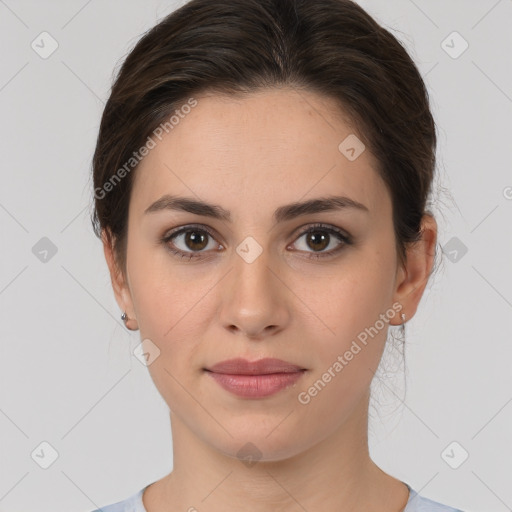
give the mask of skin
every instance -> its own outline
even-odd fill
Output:
[[[137,169],[129,209],[126,274],[118,270],[108,237],[103,236],[104,250],[118,304],[129,315],[128,328],[140,330],[141,340],[150,339],[161,352],[148,368],[155,385],[170,408],[174,460],[172,472],[147,488],[142,499],[148,512],[195,509],[208,512],[244,510],[258,511],[332,510],[398,512],[405,507],[409,494],[405,484],[382,471],[370,458],[368,448],[368,413],[370,385],[386,344],[388,324],[306,405],[299,403],[297,396],[316,382],[359,335],[397,302],[408,320],[414,316],[433,265],[437,232],[436,220],[426,214],[423,220],[424,234],[421,242],[409,247],[406,268],[399,266],[395,247],[391,198],[375,169],[376,163],[368,149],[351,162],[337,148],[354,131],[331,100],[313,93],[283,88],[267,90],[237,98],[210,94],[196,97],[198,105],[150,151]],[[263,399],[242,399],[221,388],[202,369],[235,356],[253,360],[273,356],[308,369],[298,383]],[[347,196],[368,206],[369,213],[352,210],[319,212],[273,225],[272,213],[281,205],[337,194]],[[171,254],[160,238],[170,230],[194,223],[209,228],[216,237],[207,237],[199,257],[190,261]],[[231,223],[181,211],[163,211],[147,214],[143,210],[166,193],[198,199],[221,206],[232,213]],[[355,239],[330,258],[308,259],[312,255],[329,252],[341,243],[333,234],[323,246],[314,245],[303,232],[318,221],[345,231]],[[250,264],[236,253],[237,246],[249,235],[259,243],[263,252]],[[262,457],[250,467],[237,458],[237,452],[249,441],[257,447]],[[176,247],[191,254],[197,246],[181,236],[173,240]],[[396,326],[402,323],[399,312],[388,323]]]

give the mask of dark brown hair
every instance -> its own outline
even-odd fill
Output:
[[[349,0],[192,0],[173,12],[144,34],[125,59],[117,75],[103,113],[93,161],[95,201],[92,223],[97,237],[104,230],[113,243],[119,268],[126,271],[126,240],[129,203],[136,164],[129,173],[126,165],[152,132],[192,96],[205,92],[236,94],[274,87],[289,86],[299,90],[316,92],[334,99],[356,128],[358,135],[379,163],[379,173],[391,194],[397,253],[401,263],[405,263],[406,245],[421,239],[421,220],[426,211],[435,169],[436,132],[425,85],[414,63],[400,42],[355,3]],[[124,166],[125,172],[117,173]]]

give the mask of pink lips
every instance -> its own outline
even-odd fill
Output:
[[[239,396],[247,398],[260,398],[269,396],[295,383],[304,374],[305,369],[279,359],[265,358],[253,362],[240,358],[224,361],[206,369],[207,373],[219,384],[225,389]]]

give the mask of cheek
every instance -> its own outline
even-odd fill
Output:
[[[294,291],[318,318],[318,326],[325,327],[327,338],[334,340],[340,335],[344,337],[354,335],[360,330],[368,325],[373,324],[389,306],[389,302],[392,297],[392,283],[393,271],[378,257],[367,257],[360,253],[349,259],[343,260],[337,268],[331,272],[321,275],[317,273],[314,278],[304,275],[299,278],[295,277]]]
[[[206,310],[208,303],[205,297],[214,283],[211,276],[206,276],[202,279],[198,278],[190,279],[191,273],[186,267],[172,262],[163,249],[139,249],[134,245],[129,263],[130,286],[139,328],[141,341],[147,339],[154,343],[160,352],[159,357],[148,368],[157,386],[165,383],[165,388],[174,387],[170,372],[181,381],[193,367],[193,361],[197,367],[197,348],[201,341],[199,334],[204,331],[204,325],[207,319]]]
[[[194,299],[198,292],[197,287],[188,282],[182,265],[176,265],[163,247],[151,247],[141,241],[134,241],[129,247],[129,258],[127,263],[131,293],[140,330],[141,336],[162,341],[171,337],[180,321],[198,300]]]
[[[200,297],[202,287],[184,283],[169,273],[170,264],[168,269],[154,265],[141,265],[132,274],[132,294],[139,327],[141,341],[149,339],[158,349],[158,355],[147,367],[155,386],[171,410],[177,411],[191,407],[190,398],[184,389],[192,389],[191,382],[196,377],[191,373],[197,370],[198,361],[197,352],[200,340],[195,329],[200,318]]]
[[[317,363],[314,377],[318,378],[328,370],[339,375],[343,373],[346,377],[346,385],[366,382],[373,377],[370,369],[376,370],[385,344],[389,323],[396,313],[391,308],[393,286],[393,258],[377,251],[368,250],[348,258],[331,274],[317,281],[313,288],[307,277],[302,279],[303,287],[297,292],[316,315],[308,322],[309,340],[315,340],[315,359]],[[343,370],[338,366],[332,368],[340,355],[343,359]],[[332,379],[338,383],[332,387],[343,386],[342,379]]]
[[[330,417],[334,423],[342,422],[364,397],[377,370],[385,346],[390,316],[388,312],[388,321],[383,321],[381,315],[389,311],[388,295],[383,290],[379,275],[370,272],[368,266],[364,266],[364,273],[348,278],[341,278],[331,283],[326,295],[328,299],[317,303],[322,321],[330,328],[323,329],[321,338],[313,328],[307,337],[316,342],[309,347],[310,360],[314,362],[310,376],[297,391],[298,401],[307,413],[315,417]]]

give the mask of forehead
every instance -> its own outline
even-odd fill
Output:
[[[266,208],[276,208],[282,204],[335,193],[346,195],[366,205],[380,215],[390,206],[384,183],[376,171],[376,162],[368,150],[364,150],[356,160],[351,161],[339,150],[340,143],[355,135],[355,131],[334,100],[313,93],[288,89],[266,90],[241,96],[207,94],[194,97],[197,103],[187,114],[182,114],[169,132],[162,135],[161,140],[154,138],[156,145],[142,161],[136,171],[130,207],[140,212],[166,192],[204,199],[219,204],[229,203],[234,208]]]

